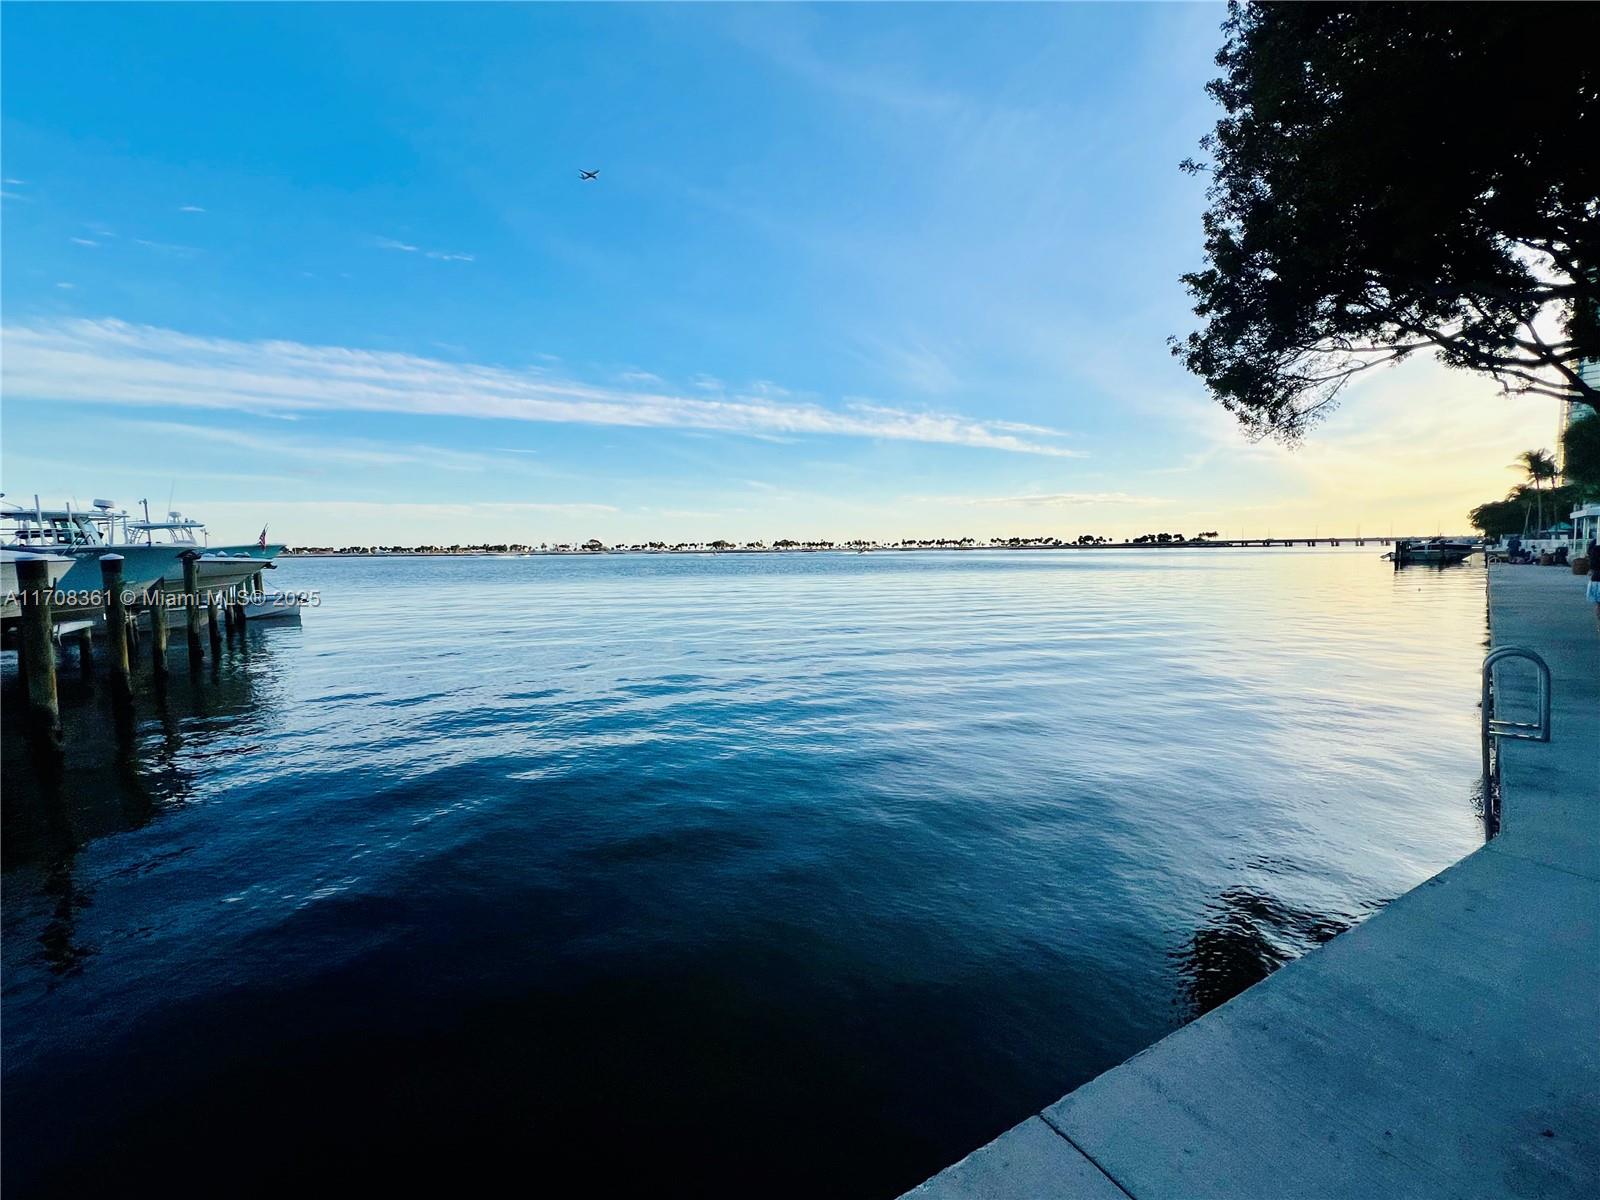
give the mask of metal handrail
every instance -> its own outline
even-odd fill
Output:
[[[1548,743],[1551,739],[1551,674],[1547,663],[1534,651],[1519,647],[1502,647],[1490,652],[1483,664],[1480,714],[1481,730],[1483,819],[1487,841],[1499,832],[1501,820],[1500,771],[1498,739],[1527,740]],[[1494,715],[1494,669],[1501,661],[1517,657],[1532,662],[1536,670],[1538,719],[1534,722],[1507,720]]]

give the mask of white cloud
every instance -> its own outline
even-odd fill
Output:
[[[1147,505],[1167,503],[1162,497],[1142,496],[1119,492],[1058,492],[1054,493],[1039,493],[999,497],[987,497],[968,500],[967,503],[982,506],[1011,507],[1068,507],[1111,504],[1128,505]]]
[[[468,541],[485,541],[464,518],[529,514],[597,515],[620,512],[616,506],[600,503],[574,502],[499,502],[433,503],[329,500],[210,500],[205,503],[206,512],[214,510],[281,513],[290,520],[300,514],[313,518],[355,518],[387,521],[379,527],[391,531],[405,527],[405,522],[426,518],[431,521],[450,520],[454,529]]]
[[[963,415],[859,405],[843,410],[764,396],[711,399],[682,396],[666,391],[607,387],[555,376],[546,370],[452,363],[405,354],[279,341],[244,341],[201,337],[118,321],[75,319],[4,327],[3,381],[6,394],[16,398],[155,407],[236,410],[281,414],[330,410],[402,413],[609,426],[715,431],[761,437],[829,435],[966,446],[1053,457],[1078,457],[1080,453]]]
[[[142,238],[135,238],[135,244],[163,253],[168,253],[184,257],[186,257],[203,252],[198,248],[179,244],[161,242]]]
[[[453,450],[434,446],[383,443],[361,439],[316,440],[275,435],[265,436],[240,430],[172,421],[115,421],[117,428],[152,434],[164,439],[173,438],[231,447],[271,455],[275,465],[288,461],[321,462],[361,466],[424,466],[455,471],[477,472],[489,468],[499,471],[507,469],[504,461],[493,455]]]
[[[452,261],[471,262],[475,261],[475,256],[471,254],[424,249],[418,246],[387,237],[377,237],[374,242],[378,247],[408,253],[418,253],[427,258],[440,261]]]
[[[182,205],[178,211],[188,213],[204,213],[208,210],[202,207],[194,205]]]
[[[76,244],[88,247],[96,247],[100,244],[93,240],[81,237],[73,236],[69,240]]]

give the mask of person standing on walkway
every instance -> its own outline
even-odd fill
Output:
[[[1600,628],[1600,542],[1593,541],[1588,545],[1587,552],[1589,567],[1586,595],[1589,602],[1595,605],[1597,628]]]

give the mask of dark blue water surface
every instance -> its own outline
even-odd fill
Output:
[[[701,1194],[891,1196],[1410,888],[1475,847],[1476,683],[1485,630],[1482,568],[1392,570],[1373,549],[288,561],[274,582],[322,594],[301,624],[260,625],[193,676],[178,653],[164,698],[141,675],[132,726],[119,733],[108,688],[61,674],[68,752],[61,778],[40,774],[8,716],[4,747],[4,1181],[8,1195],[227,1191],[262,1182],[312,1189],[584,1180],[561,1191],[654,1185]]]

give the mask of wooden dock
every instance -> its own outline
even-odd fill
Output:
[[[102,609],[97,617],[92,608],[54,612],[57,595],[42,560],[18,562],[18,611],[14,640],[18,663],[18,680],[25,703],[26,737],[32,749],[57,759],[67,750],[62,741],[57,681],[58,651],[74,644],[81,675],[92,680],[95,670],[94,639],[104,639],[103,662],[117,707],[125,714],[132,704],[135,658],[145,627],[151,632],[150,669],[153,686],[163,688],[167,674],[169,607],[177,607],[185,622],[189,671],[196,677],[208,653],[215,665],[227,644],[244,640],[246,619],[279,614],[245,602],[247,596],[261,594],[261,571],[248,583],[206,589],[199,583],[196,550],[181,554],[185,586],[176,597],[164,596],[159,583],[143,594],[124,590],[122,555],[109,551],[100,557]],[[299,602],[282,610],[298,616]],[[208,638],[201,639],[202,615]]]
[[[1497,566],[1489,571],[1492,642],[1532,648],[1551,666],[1553,681],[1551,742],[1507,742],[1502,747],[1503,826],[1499,837],[1372,917],[1023,1122],[907,1195],[923,1200],[963,1197],[1134,1200],[1526,1197],[1579,1199],[1600,1196],[1600,778],[1600,637],[1580,580],[1563,571]],[[1527,702],[1532,691],[1515,683],[1513,663],[1500,690],[1504,707]]]

